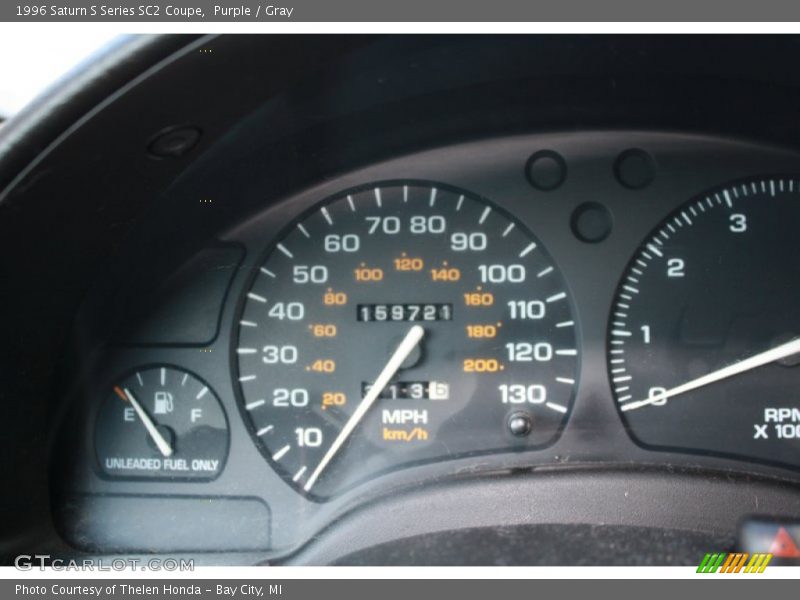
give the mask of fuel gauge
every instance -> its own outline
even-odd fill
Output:
[[[224,466],[228,451],[229,433],[225,413],[214,391],[205,383],[189,372],[168,366],[142,368],[113,386],[106,397],[97,417],[95,432],[95,446],[100,468],[107,476],[115,478],[153,478],[207,480],[216,478]]]

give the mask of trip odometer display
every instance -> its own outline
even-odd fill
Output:
[[[553,443],[570,412],[578,367],[578,349],[570,296],[563,278],[539,241],[524,226],[497,207],[468,192],[441,185],[399,182],[379,184],[335,196],[287,228],[271,246],[264,262],[255,269],[239,313],[234,353],[243,410],[250,422],[252,433],[276,469],[297,489],[325,498],[373,475],[408,464],[497,451],[540,447]]]

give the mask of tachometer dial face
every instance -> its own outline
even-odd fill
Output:
[[[95,447],[101,470],[109,477],[130,478],[158,478],[200,480],[214,479],[221,473],[227,457],[229,433],[224,411],[213,390],[206,384],[188,372],[168,366],[143,367],[118,382],[109,392],[97,415],[95,434]]]
[[[325,201],[285,230],[256,269],[242,302],[233,352],[243,411],[265,455],[292,486],[315,497],[327,497],[376,474],[408,464],[497,451],[540,447],[554,442],[570,411],[578,366],[578,348],[569,292],[557,266],[531,232],[501,209],[468,192],[440,185],[399,181],[361,188]]]
[[[794,177],[754,178],[706,193],[686,204],[660,224],[641,247],[620,284],[609,328],[609,373],[621,414],[635,439],[648,446],[726,455],[800,466],[800,316],[800,248],[796,233],[800,217],[800,180]]]

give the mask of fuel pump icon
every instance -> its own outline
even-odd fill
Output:
[[[162,391],[156,391],[154,397],[154,413],[157,415],[165,415],[173,412],[174,406],[173,396],[170,392]]]

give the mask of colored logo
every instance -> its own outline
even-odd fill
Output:
[[[773,558],[773,554],[769,553],[756,553],[752,554],[744,553],[707,553],[704,557],[697,569],[696,573],[763,573],[767,566]]]

